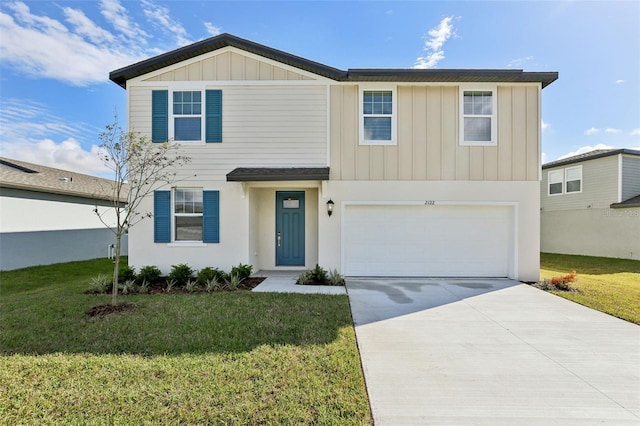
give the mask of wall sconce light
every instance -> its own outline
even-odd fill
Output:
[[[333,210],[335,203],[334,203],[331,198],[326,204],[327,206],[327,210],[328,216],[331,216],[333,212]]]

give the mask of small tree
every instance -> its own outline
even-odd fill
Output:
[[[161,143],[152,143],[148,137],[131,132],[125,132],[120,126],[116,116],[113,123],[107,125],[106,130],[100,133],[99,138],[101,142],[99,156],[103,163],[115,173],[109,195],[115,215],[116,220],[115,227],[108,223],[105,217],[106,211],[100,212],[96,204],[94,211],[104,225],[113,231],[116,237],[115,258],[113,276],[112,305],[116,304],[118,289],[118,276],[120,265],[121,239],[123,234],[130,228],[143,219],[152,217],[152,212],[141,209],[142,200],[161,184],[169,184],[176,180],[176,168],[190,161],[188,157],[179,155],[179,145],[167,142]]]

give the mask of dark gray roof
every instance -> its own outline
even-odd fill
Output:
[[[532,82],[541,83],[543,88],[550,84],[558,78],[558,72],[525,72],[521,70],[453,69],[429,69],[425,70],[407,69],[350,69],[346,71],[338,69],[234,36],[230,34],[224,33],[148,59],[111,72],[109,78],[125,89],[127,80],[170,66],[206,53],[230,46],[300,69],[337,81],[387,81],[410,82]]]
[[[308,180],[329,180],[329,167],[305,168],[299,168],[296,167],[292,168],[237,168],[227,174],[227,181],[239,182],[248,181],[285,181]]]
[[[598,149],[600,150],[595,150],[585,153],[562,159],[547,163],[542,165],[542,169],[552,168],[595,159],[614,155],[623,154],[640,156],[640,150],[624,149]]]
[[[94,199],[111,201],[114,181],[97,177],[12,159],[0,156],[0,187],[19,189],[41,192],[77,196]],[[125,203],[129,185],[125,184],[121,200]]]
[[[609,206],[612,208],[627,208],[640,207],[640,194],[636,196],[619,203],[614,203]]]

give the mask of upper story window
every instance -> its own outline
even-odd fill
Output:
[[[202,138],[202,93],[199,91],[173,91],[173,103],[172,107],[174,131],[174,139],[177,141],[200,141]]]
[[[179,142],[200,142],[213,143],[222,142],[222,90],[176,90],[172,91],[166,90],[152,90],[151,141],[160,143],[172,140]]]
[[[556,195],[576,193],[582,192],[582,166],[575,166],[562,169],[554,170],[548,172],[548,195]]]
[[[396,143],[396,93],[395,88],[380,88],[380,90],[369,90],[365,87],[360,92],[360,144],[370,144],[391,145]]]
[[[461,98],[460,102],[461,108],[461,127],[460,131],[461,137],[460,145],[496,145],[497,141],[496,136],[496,92],[495,88],[482,88],[482,90],[467,90],[463,87],[461,90]]]
[[[576,166],[574,167],[566,168],[565,171],[566,193],[572,193],[581,192],[582,188],[581,182],[582,180],[582,166]]]

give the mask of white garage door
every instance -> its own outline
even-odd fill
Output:
[[[352,276],[430,276],[453,277],[508,277],[510,260],[512,256],[512,241],[513,237],[512,208],[507,206],[435,206],[413,205],[346,205],[343,233],[344,274]]]

